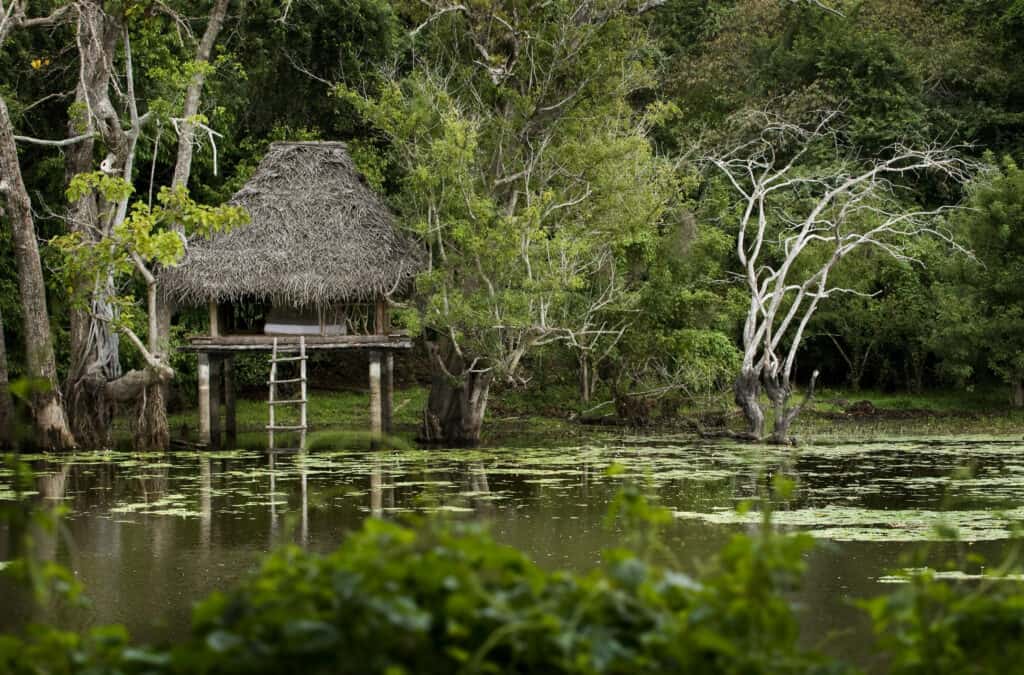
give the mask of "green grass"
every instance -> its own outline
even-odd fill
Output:
[[[311,429],[340,428],[350,430],[366,430],[370,425],[368,392],[350,391],[310,390],[308,400],[307,420]],[[550,416],[525,413],[524,397],[520,396],[518,405],[513,409],[504,407],[499,403],[489,407],[484,429],[485,438],[518,434],[577,435],[580,426],[569,422],[552,407],[542,409]],[[411,431],[419,427],[429,391],[426,387],[415,386],[396,390],[394,394],[394,423],[396,430]],[[268,406],[265,398],[253,399],[238,398],[236,417],[239,433],[263,431],[268,422]],[[179,434],[184,427],[194,432],[198,429],[198,411],[194,408],[168,416],[172,434]],[[298,406],[278,407],[276,422],[283,425],[298,423]]]
[[[314,428],[323,427],[343,427],[355,429],[368,428],[370,423],[369,412],[369,396],[367,392],[313,390],[309,392],[307,413],[309,425]],[[427,389],[420,387],[395,390],[394,397],[394,423],[399,426],[410,426],[418,424],[426,400]],[[268,423],[268,406],[265,398],[255,399],[238,399],[237,404],[237,422],[239,432],[262,431]],[[169,416],[172,432],[184,426],[194,430],[198,425],[197,410],[192,409]],[[278,407],[276,422],[280,424],[293,424],[298,422],[298,406]]]
[[[794,425],[794,432],[798,437],[810,440],[832,440],[901,437],[930,437],[976,435],[1008,436],[1024,434],[1024,410],[1014,409],[1009,404],[1007,388],[991,387],[973,390],[953,389],[927,391],[920,394],[883,392],[866,390],[855,392],[831,390],[820,391],[813,405]],[[878,414],[870,416],[842,416],[842,407],[836,404],[841,398],[851,404],[866,399],[877,409]]]
[[[1024,434],[1024,410],[1011,410],[1004,389],[993,388],[976,391],[948,390],[913,394],[870,391],[851,392],[831,389],[819,392],[813,405],[794,423],[793,434],[803,442],[832,441],[906,437],[917,438],[972,435],[1008,436]],[[569,421],[570,414],[579,412],[580,404],[574,387],[548,387],[539,392],[528,389],[495,389],[492,393],[484,429],[485,444],[525,436],[572,437],[592,435],[601,431]],[[313,390],[309,397],[308,419],[311,429],[332,429],[360,430],[369,428],[369,402],[367,392]],[[410,432],[419,427],[428,389],[416,386],[397,390],[394,396],[394,422],[397,430]],[[266,399],[238,400],[237,420],[239,432],[263,431],[268,420]],[[880,412],[874,416],[843,416],[837,402],[841,399],[851,403],[867,399]],[[197,412],[193,409],[170,416],[171,432],[177,434],[185,427],[193,431],[197,428]],[[742,427],[742,420],[726,397],[712,407],[728,411],[730,426]],[[277,419],[280,424],[297,422],[297,410],[285,411],[281,409]],[[697,410],[682,410],[678,421],[667,421],[659,426],[678,426],[687,418],[696,417]]]
[[[899,392],[885,392],[874,390],[847,391],[830,389],[819,390],[814,403],[814,409],[829,412],[839,410],[834,402],[840,398],[852,403],[862,400],[869,400],[877,409],[900,411],[910,410],[940,413],[990,413],[1009,410],[1008,397],[1008,389],[1004,387],[986,387],[986,388],[966,390],[962,389],[931,390],[918,394]]]

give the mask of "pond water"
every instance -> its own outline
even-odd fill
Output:
[[[305,451],[269,453],[264,449],[146,454],[109,451],[62,457],[28,456],[37,472],[37,501],[62,500],[70,509],[57,536],[40,536],[42,554],[68,565],[85,586],[91,605],[86,609],[36,608],[22,589],[0,585],[6,611],[0,614],[0,630],[11,630],[32,620],[58,621],[77,628],[113,622],[125,624],[137,639],[158,643],[186,631],[192,602],[253,570],[261,554],[282,543],[295,542],[315,550],[329,550],[367,517],[399,518],[406,511],[440,511],[488,522],[495,538],[523,549],[543,567],[584,570],[600,563],[602,549],[617,543],[623,533],[604,527],[604,515],[623,477],[643,482],[676,517],[665,538],[684,569],[698,572],[733,533],[757,527],[758,513],[738,514],[737,504],[763,494],[773,474],[781,472],[797,481],[793,497],[776,505],[775,520],[781,527],[807,529],[822,541],[810,555],[805,587],[796,595],[808,644],[864,664],[869,636],[868,624],[850,601],[887,590],[885,574],[910,564],[909,554],[922,551],[926,562],[937,567],[970,549],[997,562],[1008,536],[1006,519],[1024,519],[1024,442],[994,439],[904,440],[780,449],[695,441],[692,437],[597,437],[584,445],[549,447],[523,445],[463,451],[339,449],[336,437],[312,435]],[[959,530],[961,543],[942,541],[934,526],[940,522]],[[8,474],[0,474],[0,499],[12,499]],[[625,475],[609,478],[605,470],[614,462],[625,467]],[[0,528],[0,560],[6,555],[8,533]]]

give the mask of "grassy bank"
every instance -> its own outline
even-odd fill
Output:
[[[839,390],[827,390],[820,392],[811,409],[797,422],[795,433],[811,439],[880,437],[887,436],[1011,435],[1024,434],[1024,410],[1011,408],[1005,388],[995,387],[977,390],[938,390],[917,394],[870,391],[851,392]],[[861,405],[866,400],[870,405]]]
[[[489,408],[485,432],[485,440],[516,435],[542,434],[560,436],[574,436],[590,431],[568,421],[569,408],[546,407],[533,414],[527,414],[521,402],[526,400],[519,396],[519,405],[508,407],[498,401]],[[366,430],[370,424],[368,391],[310,390],[307,414],[310,428],[314,430],[323,429]],[[396,433],[411,437],[419,426],[427,399],[428,388],[420,386],[397,389],[394,394],[394,422]],[[237,424],[239,433],[263,431],[268,422],[268,406],[265,398],[239,398],[237,402]],[[169,421],[172,434],[179,438],[196,438],[198,426],[198,412],[193,408],[170,415]],[[280,424],[293,424],[298,422],[298,406],[278,408],[276,421]]]
[[[312,427],[340,427],[360,429],[369,427],[369,396],[367,392],[311,390],[309,394],[308,421]],[[394,396],[394,422],[400,427],[413,426],[419,421],[426,399],[427,389],[419,387],[396,390]],[[263,431],[268,422],[268,406],[265,398],[255,399],[240,398],[237,402],[237,422],[239,432]],[[198,414],[194,408],[170,416],[171,429],[176,432],[183,428],[195,430],[198,425]],[[298,422],[298,406],[279,407],[276,420],[281,424],[292,424]]]
[[[928,437],[962,435],[1018,435],[1024,432],[1024,411],[1010,408],[1004,391],[995,388],[978,391],[936,391],[917,394],[864,391],[823,390],[794,425],[793,433],[803,442],[892,437]],[[540,435],[567,437],[592,436],[603,428],[577,423],[580,413],[601,403],[600,399],[587,406],[579,403],[573,387],[549,387],[540,393],[528,390],[496,391],[492,394],[485,431],[485,443],[512,436]],[[314,390],[310,394],[308,414],[312,429],[334,428],[360,430],[370,426],[367,392]],[[396,430],[411,436],[419,424],[427,396],[427,388],[416,386],[397,390],[394,397]],[[262,399],[238,399],[239,432],[262,431],[267,422],[267,403]],[[708,410],[681,409],[675,418],[661,418],[649,429],[631,430],[616,426],[617,433],[693,431],[695,418]],[[179,437],[193,437],[198,423],[195,409],[171,415],[171,430]],[[725,396],[709,406],[721,412],[709,416],[738,429],[743,421]],[[280,411],[278,421],[292,421],[287,411]],[[604,404],[599,411],[613,414],[614,406]]]

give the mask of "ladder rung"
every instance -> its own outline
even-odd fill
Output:
[[[281,430],[303,430],[307,429],[307,427],[299,425],[290,426],[274,425],[267,425],[265,428],[268,430],[280,431]]]
[[[303,361],[307,360],[307,356],[298,356],[294,357],[290,357],[276,358],[272,359],[273,364],[274,363],[286,362],[291,361]]]
[[[306,378],[299,377],[299,378],[273,380],[267,382],[268,385],[281,384],[293,383],[302,382],[306,381]]]
[[[293,400],[282,400],[268,401],[268,405],[281,405],[296,404],[305,403],[306,401],[302,399],[295,399]]]

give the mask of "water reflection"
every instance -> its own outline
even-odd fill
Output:
[[[902,564],[899,556],[917,547],[911,540],[927,529],[898,522],[909,512],[951,507],[981,535],[973,549],[997,558],[1002,544],[994,510],[1024,508],[1024,466],[1015,443],[972,442],[883,444],[807,448],[798,453],[723,445],[697,445],[677,439],[623,439],[618,442],[571,448],[522,448],[449,452],[407,451],[308,450],[305,435],[291,436],[275,446],[225,452],[157,454],[89,453],[61,461],[33,456],[39,504],[66,503],[72,512],[65,520],[65,536],[39,534],[41,556],[67,564],[85,585],[93,604],[89,611],[35,610],[21,589],[0,586],[8,611],[0,615],[0,629],[10,629],[29,620],[59,620],[74,628],[120,621],[142,640],[159,641],[185,631],[192,601],[227,585],[256,565],[261,554],[282,543],[296,543],[314,550],[329,551],[367,516],[398,518],[406,511],[438,511],[488,522],[496,538],[521,548],[545,567],[586,569],[600,562],[602,550],[620,543],[622,533],[602,523],[619,483],[605,474],[610,463],[623,464],[630,479],[649,482],[661,502],[681,515],[665,535],[679,560],[688,571],[698,571],[734,532],[756,525],[730,517],[737,502],[762,495],[778,472],[797,478],[795,497],[776,505],[779,519],[852,539],[821,547],[810,555],[806,589],[799,595],[813,643],[836,633],[829,650],[855,654],[865,638],[866,624],[847,600],[879,592],[875,578]],[[952,470],[968,461],[976,467],[972,476],[950,482]],[[0,531],[0,557],[12,555],[9,528]],[[932,547],[932,559],[940,561],[953,554],[953,544]],[[833,522],[842,513],[845,525]]]

